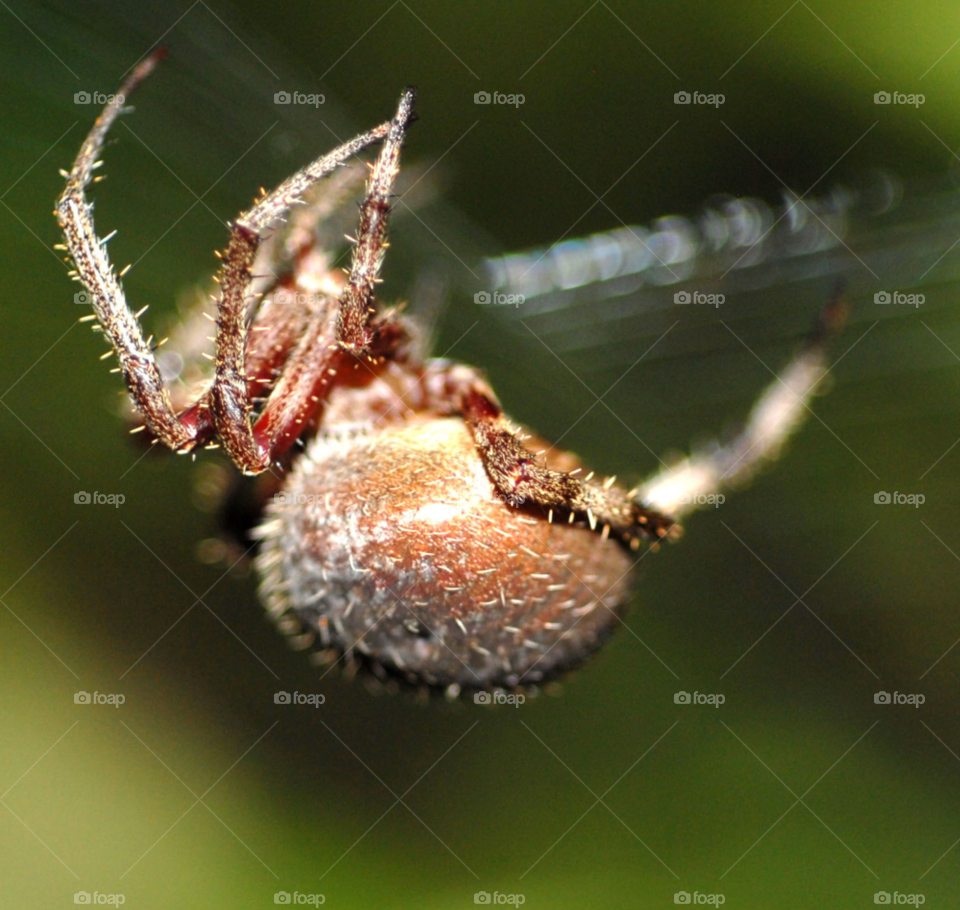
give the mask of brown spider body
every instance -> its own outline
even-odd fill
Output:
[[[470,688],[532,684],[580,663],[606,640],[629,593],[633,558],[619,542],[551,517],[547,509],[510,505],[492,484],[464,420],[421,415],[390,425],[331,432],[314,440],[296,464],[283,490],[267,508],[258,565],[263,579],[261,593],[270,613],[306,636],[301,640],[338,654],[353,648],[377,670],[396,673],[413,683]],[[551,466],[571,470],[578,466],[571,456],[558,453]]]
[[[216,311],[215,370],[195,395],[169,386],[97,235],[86,194],[107,132],[122,109],[122,99],[109,102],[80,149],[56,211],[78,279],[88,290],[99,327],[110,343],[147,436],[181,453],[219,444],[243,474],[261,476],[237,496],[258,513],[263,600],[282,629],[327,657],[354,657],[378,673],[451,690],[534,684],[574,666],[603,644],[627,601],[637,550],[678,534],[676,520],[707,494],[744,481],[776,451],[809,410],[807,403],[825,371],[824,341],[840,326],[842,307],[831,305],[799,355],[763,394],[739,437],[663,470],[634,491],[582,471],[577,459],[523,435],[508,422],[482,373],[469,366],[417,357],[414,331],[396,312],[377,308],[375,299],[401,145],[414,116],[415,90],[405,90],[393,119],[345,143],[293,175],[236,219],[223,254]],[[332,213],[351,183],[340,175],[344,164],[377,142],[382,147],[370,174],[348,276],[340,279],[318,224]],[[174,334],[164,366],[167,376],[200,374],[194,319]],[[115,99],[126,98],[157,63],[156,53],[137,66]]]

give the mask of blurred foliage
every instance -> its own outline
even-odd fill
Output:
[[[252,578],[200,564],[196,544],[214,533],[213,519],[194,506],[195,466],[187,459],[139,452],[116,417],[121,382],[96,361],[101,343],[80,329],[50,207],[95,109],[72,103],[75,91],[113,91],[124,72],[162,36],[172,58],[143,90],[105,154],[109,180],[95,189],[99,231],[121,230],[109,247],[114,263],[136,262],[124,286],[158,333],[180,296],[211,274],[227,218],[318,151],[386,116],[401,85],[420,85],[420,116],[406,160],[440,163],[431,175],[444,200],[397,222],[382,298],[405,297],[434,256],[474,265],[476,256],[696,210],[717,191],[779,200],[781,181],[800,192],[886,167],[906,178],[950,175],[960,139],[960,10],[953,4],[797,4],[455,3],[94,3],[15,3],[1,10],[0,240],[7,265],[0,372],[2,728],[0,755],[0,902],[5,907],[65,907],[76,890],[125,893],[128,907],[270,906],[275,890],[323,893],[331,907],[468,907],[476,891],[525,894],[527,906],[669,906],[675,891],[725,894],[728,907],[862,906],[879,890],[925,893],[928,906],[950,906],[960,872],[958,672],[956,584],[960,567],[959,483],[960,331],[955,282],[929,275],[924,309],[876,320],[869,296],[858,296],[828,397],[776,467],[716,512],[693,517],[682,543],[646,558],[629,627],[560,690],[510,710],[370,694],[362,684],[319,674],[264,622]],[[767,365],[781,365],[816,311],[823,286],[795,296],[769,289],[720,314],[691,314],[578,423],[574,423],[624,372],[596,355],[571,364],[593,394],[532,336],[476,309],[458,283],[438,327],[437,352],[486,367],[510,413],[604,470],[638,478],[657,465],[651,453],[680,448],[742,416],[770,374],[719,322],[722,318]],[[276,109],[270,96],[281,87],[327,93],[323,112]],[[925,93],[923,108],[877,108],[871,96],[880,89]],[[79,508],[72,497],[79,489],[124,493],[122,509]],[[721,110],[674,107],[678,89],[725,93]],[[273,691],[325,692],[323,709],[277,708]],[[922,510],[874,506],[878,489],[925,493]],[[721,710],[675,706],[676,690],[726,693]],[[76,690],[125,693],[121,709],[74,706]],[[925,693],[922,709],[874,705],[877,690]],[[522,108],[473,105],[474,92],[523,92]],[[636,358],[670,325],[661,315],[637,346]]]

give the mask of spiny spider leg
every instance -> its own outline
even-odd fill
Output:
[[[523,445],[522,438],[505,418],[497,398],[480,373],[474,368],[431,360],[424,381],[432,406],[442,412],[451,410],[462,415],[470,427],[476,445],[493,484],[512,506],[520,506],[527,502],[536,504],[572,521],[577,517],[585,517],[593,530],[601,526],[604,536],[611,533],[635,549],[645,540],[654,542],[679,533],[679,528],[672,518],[643,506],[611,478],[602,483],[594,482],[591,474],[582,479],[569,473],[551,470],[538,463],[537,456]]]
[[[251,401],[264,396],[274,382],[299,341],[307,325],[310,314],[309,308],[298,299],[296,287],[292,281],[289,293],[291,299],[278,298],[278,292],[284,289],[284,283],[275,286],[257,302],[257,306],[247,333],[245,363],[248,394]],[[181,421],[196,428],[196,445],[212,442],[216,434],[211,407],[212,384],[188,407],[180,414]]]
[[[294,206],[285,222],[262,238],[253,267],[253,282],[248,291],[256,302],[247,336],[245,363],[249,397],[254,400],[266,398],[307,327],[311,313],[319,305],[328,305],[318,294],[334,292],[337,281],[332,272],[333,260],[331,250],[320,241],[320,226],[335,214],[362,181],[358,174],[359,168],[344,167],[333,171],[325,180],[315,183],[304,195],[304,205]],[[209,384],[200,396],[194,391],[187,400],[180,394],[181,420],[197,427],[197,445],[213,440],[215,433],[210,407],[210,389]],[[179,348],[188,342],[190,351],[182,360],[189,367],[201,354],[194,339],[177,329],[169,353],[183,355]],[[187,317],[199,328],[193,334],[203,339],[207,336],[205,304],[202,300],[198,312]]]
[[[88,289],[99,324],[115,349],[128,390],[150,433],[172,449],[185,452],[210,439],[214,430],[224,436],[225,447],[240,467],[262,470],[270,462],[257,451],[247,416],[250,407],[244,365],[247,332],[245,294],[250,279],[249,272],[261,233],[277,220],[307,188],[365,148],[387,136],[393,125],[389,121],[351,140],[293,175],[236,221],[224,258],[217,336],[217,373],[210,395],[210,407],[205,400],[178,415],[172,405],[148,339],[144,339],[137,317],[129,308],[121,286],[113,272],[105,247],[96,235],[91,206],[85,194],[108,131],[119,114],[125,111],[125,101],[165,54],[159,49],[138,65],[112,101],[104,109],[80,149],[55,211],[75,266],[75,277]]]
[[[357,367],[356,356],[363,353],[373,364],[395,355],[406,338],[405,329],[388,313],[374,323],[373,293],[387,244],[385,238],[391,188],[399,169],[399,155],[405,131],[413,121],[414,89],[408,88],[404,92],[374,168],[361,209],[361,219],[348,281],[334,308],[323,307],[316,310],[304,335],[284,367],[283,372],[253,430],[257,443],[274,458],[284,453],[298,438],[307,423],[317,419],[329,388],[340,371]]]
[[[400,104],[373,171],[361,209],[361,218],[348,281],[339,299],[337,330],[341,346],[358,354],[372,357],[381,356],[385,351],[375,349],[385,345],[389,348],[390,340],[377,338],[384,323],[374,323],[375,309],[373,305],[374,292],[386,248],[386,229],[390,206],[389,202],[393,183],[399,171],[400,150],[405,131],[414,121],[413,105],[416,99],[416,90],[409,86],[402,94]]]
[[[336,343],[336,310],[328,304],[314,313],[286,363],[253,430],[258,445],[274,459],[282,455],[302,433],[307,422],[318,417],[331,384],[336,382],[337,372],[348,369],[353,357],[342,350]]]
[[[678,466],[662,470],[641,487],[627,492],[612,479],[599,483],[542,467],[504,416],[494,394],[477,369],[440,361],[430,361],[422,382],[430,405],[441,413],[453,407],[466,419],[492,482],[512,505],[530,502],[566,514],[570,520],[584,515],[593,530],[599,525],[635,549],[643,540],[654,541],[679,534],[678,518],[698,507],[705,498],[751,477],[763,461],[775,458],[782,443],[802,422],[815,389],[827,371],[826,352],[827,343],[846,322],[846,302],[838,286],[799,354],[764,392],[755,405],[743,431],[727,446],[687,459]]]
[[[195,445],[196,435],[195,428],[184,425],[173,409],[149,342],[144,338],[137,318],[128,307],[121,285],[114,274],[104,244],[96,235],[92,214],[93,206],[86,200],[85,189],[99,163],[97,159],[107,132],[123,107],[126,99],[152,70],[163,54],[155,52],[136,67],[113,100],[106,106],[81,147],[57,206],[56,214],[75,266],[76,277],[90,292],[93,307],[100,325],[115,349],[126,385],[152,434],[172,449],[188,452]]]
[[[211,393],[211,410],[218,435],[229,455],[245,473],[259,473],[296,438],[295,432],[321,404],[320,392],[336,352],[310,350],[304,345],[308,338],[316,347],[323,333],[324,312],[318,310],[304,339],[284,368],[296,373],[289,381],[280,380],[254,428],[247,417],[251,407],[245,363],[246,341],[246,291],[261,232],[293,204],[309,183],[319,178],[372,142],[385,137],[362,209],[361,223],[350,278],[338,304],[338,337],[343,339],[342,345],[372,357],[390,353],[401,340],[399,328],[391,321],[376,325],[371,318],[373,289],[383,257],[390,188],[399,167],[399,151],[405,131],[412,121],[415,92],[408,88],[403,94],[393,121],[351,141],[311,165],[308,183],[296,174],[236,221],[225,253],[217,322],[217,370]]]
[[[697,509],[708,497],[740,484],[754,475],[764,462],[776,458],[783,443],[799,426],[810,411],[809,404],[819,383],[828,371],[826,355],[827,344],[845,323],[847,306],[842,287],[838,286],[800,351],[777,378],[768,385],[755,404],[742,431],[727,444],[690,457],[653,475],[637,490],[637,498],[644,506],[678,517]]]

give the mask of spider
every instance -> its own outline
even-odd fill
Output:
[[[679,535],[678,519],[722,489],[748,478],[802,421],[815,388],[826,371],[824,344],[842,321],[843,304],[837,295],[792,363],[762,395],[737,438],[672,465],[632,490],[586,471],[576,457],[512,426],[480,370],[420,355],[414,326],[398,312],[375,306],[393,186],[405,133],[414,121],[415,89],[403,91],[394,118],[345,143],[290,177],[232,222],[218,279],[214,372],[194,401],[182,401],[164,382],[151,338],[145,338],[93,226],[92,207],[85,195],[106,135],[128,97],[162,57],[157,52],[139,65],[99,117],[77,155],[55,210],[79,281],[87,288],[99,328],[110,341],[132,401],[150,438],[181,454],[220,445],[243,474],[257,476],[260,595],[270,615],[299,648],[311,648],[317,661],[336,662],[453,695],[465,690],[535,686],[579,665],[610,636],[630,598],[637,552]],[[370,173],[347,277],[336,274],[315,230],[348,189],[341,165],[376,142],[382,145]],[[190,344],[180,345],[184,359],[194,357]]]

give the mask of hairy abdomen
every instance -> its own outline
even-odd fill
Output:
[[[302,634],[301,643],[360,656],[374,669],[395,673],[413,683],[470,688],[530,685],[579,663],[608,637],[629,594],[632,557],[620,544],[586,528],[534,506],[505,504],[488,478],[467,426],[459,418],[418,417],[403,423],[316,438],[291,472],[283,491],[267,509],[258,561],[265,603],[283,627]],[[557,454],[553,466],[569,470],[576,465],[570,455]]]

